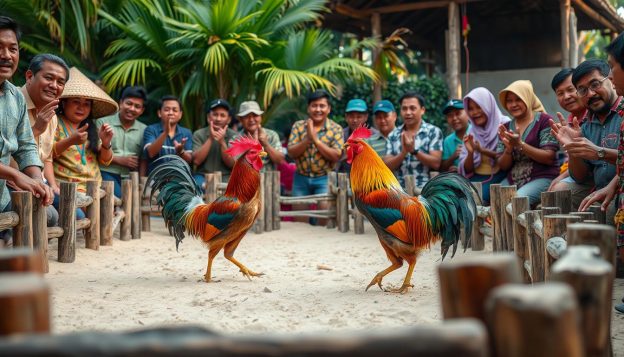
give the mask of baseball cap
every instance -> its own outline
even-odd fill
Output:
[[[347,113],[352,112],[367,112],[368,110],[367,106],[364,100],[360,99],[351,99],[347,104],[345,112]]]
[[[443,114],[447,114],[451,109],[464,109],[463,101],[459,99],[450,99],[445,105],[442,111]]]
[[[377,102],[376,102],[373,108],[373,113],[379,112],[379,111],[387,113],[396,111],[394,106],[390,101],[386,100],[382,100]]]
[[[253,113],[257,115],[260,115],[264,113],[260,108],[259,104],[257,102],[253,101],[244,101],[246,102],[242,102],[239,109],[239,113],[236,115],[239,117],[243,117],[249,114],[249,113]]]
[[[210,111],[218,107],[221,107],[225,109],[229,112],[232,110],[231,105],[224,99],[216,99],[211,102],[210,102],[208,106],[207,111]]]

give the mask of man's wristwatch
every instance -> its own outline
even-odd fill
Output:
[[[606,153],[604,148],[600,147],[597,152],[597,155],[599,160],[603,160],[605,159]]]
[[[419,149],[415,148],[412,152],[412,155],[416,156],[418,154],[419,150]]]

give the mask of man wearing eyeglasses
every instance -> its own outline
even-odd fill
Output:
[[[574,181],[568,185],[573,193],[573,208],[577,209],[582,200],[592,191],[605,187],[616,174],[617,148],[624,105],[622,98],[617,95],[612,83],[608,78],[610,68],[604,60],[592,59],[583,62],[575,69],[572,75],[572,82],[582,103],[588,110],[587,118],[580,127],[577,120],[568,125],[564,120],[552,125],[553,132],[569,157],[569,172]],[[607,213],[608,219],[614,215],[614,208],[610,207]]]

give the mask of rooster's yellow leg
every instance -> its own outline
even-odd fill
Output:
[[[255,277],[265,275],[262,273],[256,273],[250,270],[241,263],[234,258],[233,254],[244,234],[243,234],[235,240],[230,242],[225,245],[224,254],[225,258],[229,260],[239,268],[241,273],[250,280],[252,276]]]
[[[211,282],[211,271],[212,263],[215,257],[221,249],[221,245],[217,247],[211,247],[211,248],[208,253],[208,259],[206,272],[204,276],[205,283],[206,282]]]
[[[380,272],[374,277],[365,290],[366,291],[372,286],[376,284],[378,285],[381,290],[383,290],[383,288],[381,284],[384,277],[391,272],[398,269],[402,266],[402,262],[393,262],[393,264],[389,267]]]
[[[409,291],[409,288],[413,288],[415,286],[411,284],[411,279],[416,262],[415,263],[415,259],[413,262],[409,262],[408,271],[404,280],[403,284],[400,288],[396,289],[388,289],[385,291],[389,292],[405,294]]]

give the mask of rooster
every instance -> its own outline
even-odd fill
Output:
[[[235,163],[224,195],[209,204],[204,204],[201,194],[201,189],[194,180],[189,166],[184,160],[175,155],[164,156],[158,160],[169,160],[154,169],[148,177],[147,181],[152,187],[150,198],[158,191],[157,200],[167,227],[176,240],[176,250],[185,236],[184,232],[202,240],[208,247],[208,259],[206,272],[204,278],[206,282],[211,282],[211,270],[213,259],[224,248],[224,257],[237,266],[243,275],[249,279],[264,274],[251,271],[233,257],[234,251],[259,214],[261,206],[259,186],[260,182],[260,171],[262,167],[262,159],[266,154],[259,142],[249,137],[243,137],[232,142],[231,147],[225,152],[234,157],[241,155]]]
[[[362,127],[355,130],[345,145],[347,153],[347,162],[351,164],[350,180],[355,204],[359,210],[372,224],[391,264],[390,266],[376,275],[365,290],[376,284],[383,290],[382,281],[386,275],[402,266],[404,260],[410,265],[401,288],[384,290],[391,292],[405,293],[413,286],[410,282],[418,255],[423,249],[428,248],[438,240],[442,240],[442,259],[452,245],[454,256],[462,223],[467,233],[471,231],[473,222],[476,217],[476,206],[473,196],[474,187],[464,178],[456,174],[444,174],[435,177],[424,186],[419,197],[411,197],[403,190],[395,176],[373,149],[364,140],[372,135],[369,129]]]

